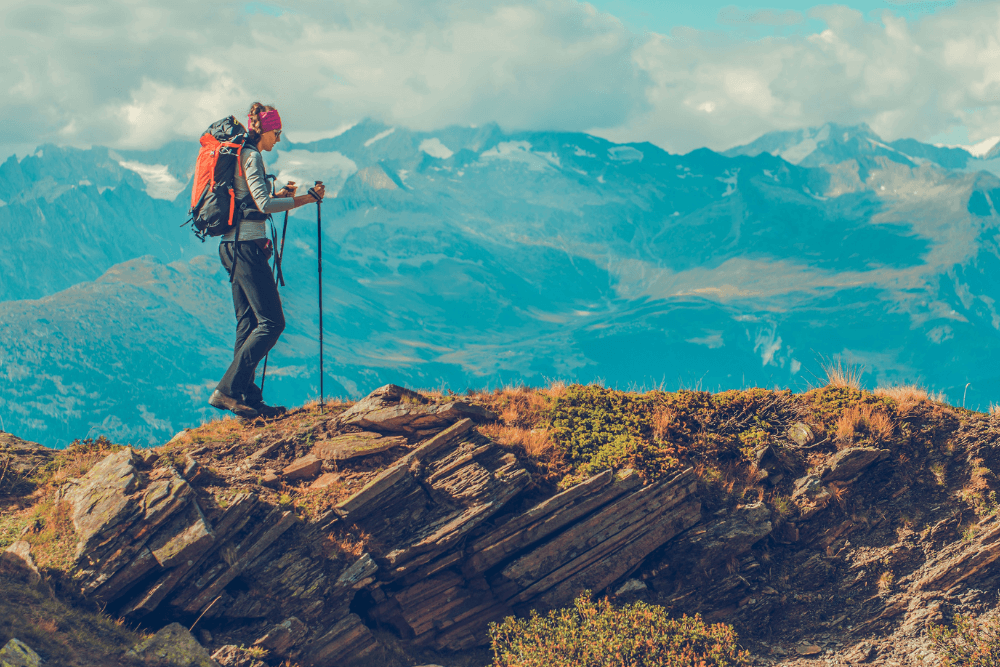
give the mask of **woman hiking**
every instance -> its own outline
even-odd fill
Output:
[[[282,212],[321,200],[326,192],[319,182],[307,195],[295,196],[296,185],[291,181],[273,196],[269,192],[265,167],[260,151],[271,151],[280,140],[282,126],[278,110],[255,101],[249,110],[247,129],[248,133],[235,174],[233,199],[238,202],[250,195],[256,209],[244,204],[241,208],[239,223],[222,238],[219,248],[220,258],[225,269],[232,274],[232,293],[237,323],[234,359],[208,401],[211,406],[248,418],[277,416],[285,412],[285,407],[265,405],[260,388],[254,382],[256,368],[259,362],[276,343],[285,325],[281,302],[269,262],[272,250],[267,239],[265,223],[270,214]]]

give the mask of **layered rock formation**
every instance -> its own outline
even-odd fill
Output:
[[[415,441],[415,445],[361,489],[320,516],[305,521],[288,508],[269,504],[248,490],[219,501],[198,488],[210,473],[188,456],[181,469],[127,448],[108,457],[62,490],[59,500],[68,504],[77,536],[76,567],[80,591],[130,619],[203,619],[202,623],[228,621],[246,629],[247,638],[276,656],[291,657],[304,665],[332,664],[369,653],[377,644],[366,622],[390,626],[416,644],[457,650],[485,642],[487,624],[519,610],[567,605],[582,589],[601,591],[634,570],[648,554],[701,519],[692,470],[646,485],[634,471],[604,472],[525,510],[510,510],[532,479],[517,457],[477,431],[474,420],[494,419],[496,415],[459,401],[434,404],[399,387],[382,388],[346,412],[315,425],[310,432],[318,439],[311,452],[284,468],[284,477],[308,478],[319,473],[323,458],[340,459],[344,442]],[[337,540],[348,531],[363,535],[368,550],[357,557]],[[254,456],[264,460],[277,449],[269,444]],[[341,428],[360,428],[366,432],[340,433]]]

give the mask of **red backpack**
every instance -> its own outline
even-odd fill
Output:
[[[236,165],[240,164],[242,170],[241,154],[248,136],[246,130],[234,117],[230,116],[212,124],[200,138],[201,147],[196,162],[189,220],[197,237],[204,242],[207,237],[216,237],[226,234],[235,224],[238,236],[239,216],[234,219],[234,213],[240,209],[241,202],[235,202],[233,183]]]

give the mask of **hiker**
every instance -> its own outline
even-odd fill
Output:
[[[265,405],[261,390],[254,381],[257,364],[275,344],[286,325],[276,283],[268,262],[274,249],[267,239],[265,223],[270,215],[322,200],[326,190],[319,182],[307,195],[295,196],[297,186],[292,181],[272,196],[267,185],[267,177],[261,151],[271,151],[280,140],[282,128],[280,116],[274,107],[255,102],[248,112],[247,136],[234,177],[233,200],[239,202],[250,195],[255,208],[242,204],[237,223],[223,236],[219,248],[221,263],[232,276],[232,293],[237,323],[234,359],[209,399],[209,404],[247,418],[277,416],[285,412],[285,407]]]

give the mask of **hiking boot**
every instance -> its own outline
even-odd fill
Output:
[[[287,409],[283,406],[269,406],[261,400],[256,402],[247,401],[249,405],[259,413],[263,418],[271,418],[278,417],[286,413]]]
[[[232,412],[238,416],[246,418],[254,418],[258,416],[258,411],[251,407],[242,403],[234,398],[224,394],[216,389],[209,399],[208,403],[213,406],[221,410],[227,410]]]
[[[255,406],[255,404],[263,402],[263,397],[262,390],[253,381],[242,395],[243,401],[246,405]]]

